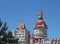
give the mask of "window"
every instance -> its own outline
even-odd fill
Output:
[[[18,31],[15,31],[15,33],[18,33]]]
[[[20,38],[22,37],[20,36],[19,36]]]
[[[23,33],[25,31],[23,30],[20,32]]]
[[[18,35],[17,33],[16,35]]]
[[[21,35],[20,33],[19,35]]]
[[[25,36],[22,36],[22,38],[25,38]]]

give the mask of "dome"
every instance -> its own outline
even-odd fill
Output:
[[[35,25],[35,28],[41,28],[43,26],[39,25]]]
[[[44,22],[43,19],[38,19],[37,23],[40,24],[42,24]]]
[[[43,20],[44,19],[38,19],[37,23],[34,25],[34,28],[43,28],[41,27],[47,28],[47,26]]]
[[[35,28],[41,28],[43,23],[44,23],[43,19],[38,19],[37,23],[35,24]]]

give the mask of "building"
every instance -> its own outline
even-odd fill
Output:
[[[42,11],[43,10],[39,11],[38,18],[37,22],[34,24],[34,44],[60,44],[60,38],[48,38],[47,32],[48,28],[44,20],[43,19],[43,15]]]
[[[38,18],[35,24],[34,25],[34,34],[32,35],[30,35],[30,33],[26,28],[24,23],[22,22],[20,23],[19,28],[18,28],[13,32],[13,36],[16,38],[19,38],[18,42],[20,43],[18,44],[60,44],[60,38],[48,38],[48,36],[47,32],[48,28],[43,18],[43,14],[41,9],[38,14]]]
[[[14,36],[16,40],[18,37],[19,41],[18,39],[18,44],[29,44],[30,42],[30,41],[29,37],[30,33],[26,28],[24,23],[22,21],[19,25],[18,29],[17,27],[15,31],[13,31],[13,38]]]
[[[30,44],[34,44],[34,35],[32,35],[34,34],[30,35]]]
[[[43,15],[42,11],[43,10],[39,11],[38,18],[37,22],[34,24],[34,36],[36,44],[40,44],[42,42],[39,42],[43,40],[41,39],[47,38],[47,28],[48,28],[44,20],[43,19]]]

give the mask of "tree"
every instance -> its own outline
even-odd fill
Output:
[[[8,27],[6,21],[3,25],[3,23],[0,18],[0,38],[5,37],[3,36],[7,34],[6,29],[7,31]]]
[[[12,32],[10,31],[6,32],[8,28],[6,21],[3,25],[3,23],[0,18],[0,42],[1,44],[12,43],[17,43],[18,41],[18,39],[14,39],[13,35],[12,37]]]
[[[10,31],[8,31],[8,37],[11,38],[12,38],[12,32]]]
[[[7,35],[7,32],[6,32],[8,28],[6,21],[3,25],[3,23],[0,18],[0,42],[1,44],[5,43]]]

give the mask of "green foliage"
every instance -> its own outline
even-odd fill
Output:
[[[12,37],[12,32],[10,31],[6,32],[8,28],[6,21],[3,25],[3,23],[0,18],[0,41],[4,41],[3,42],[8,43],[6,42],[13,43],[17,43],[18,41],[18,39],[14,39],[13,35]],[[2,36],[2,37],[1,38],[1,36]],[[1,42],[1,43],[2,43],[2,42]]]
[[[10,31],[8,31],[8,37],[12,38],[10,37],[12,37],[12,32]]]
[[[0,21],[0,28],[2,24],[1,18]]]
[[[0,18],[0,37],[5,35],[6,34],[8,33],[6,31],[8,28],[6,21],[3,25],[3,23]]]

